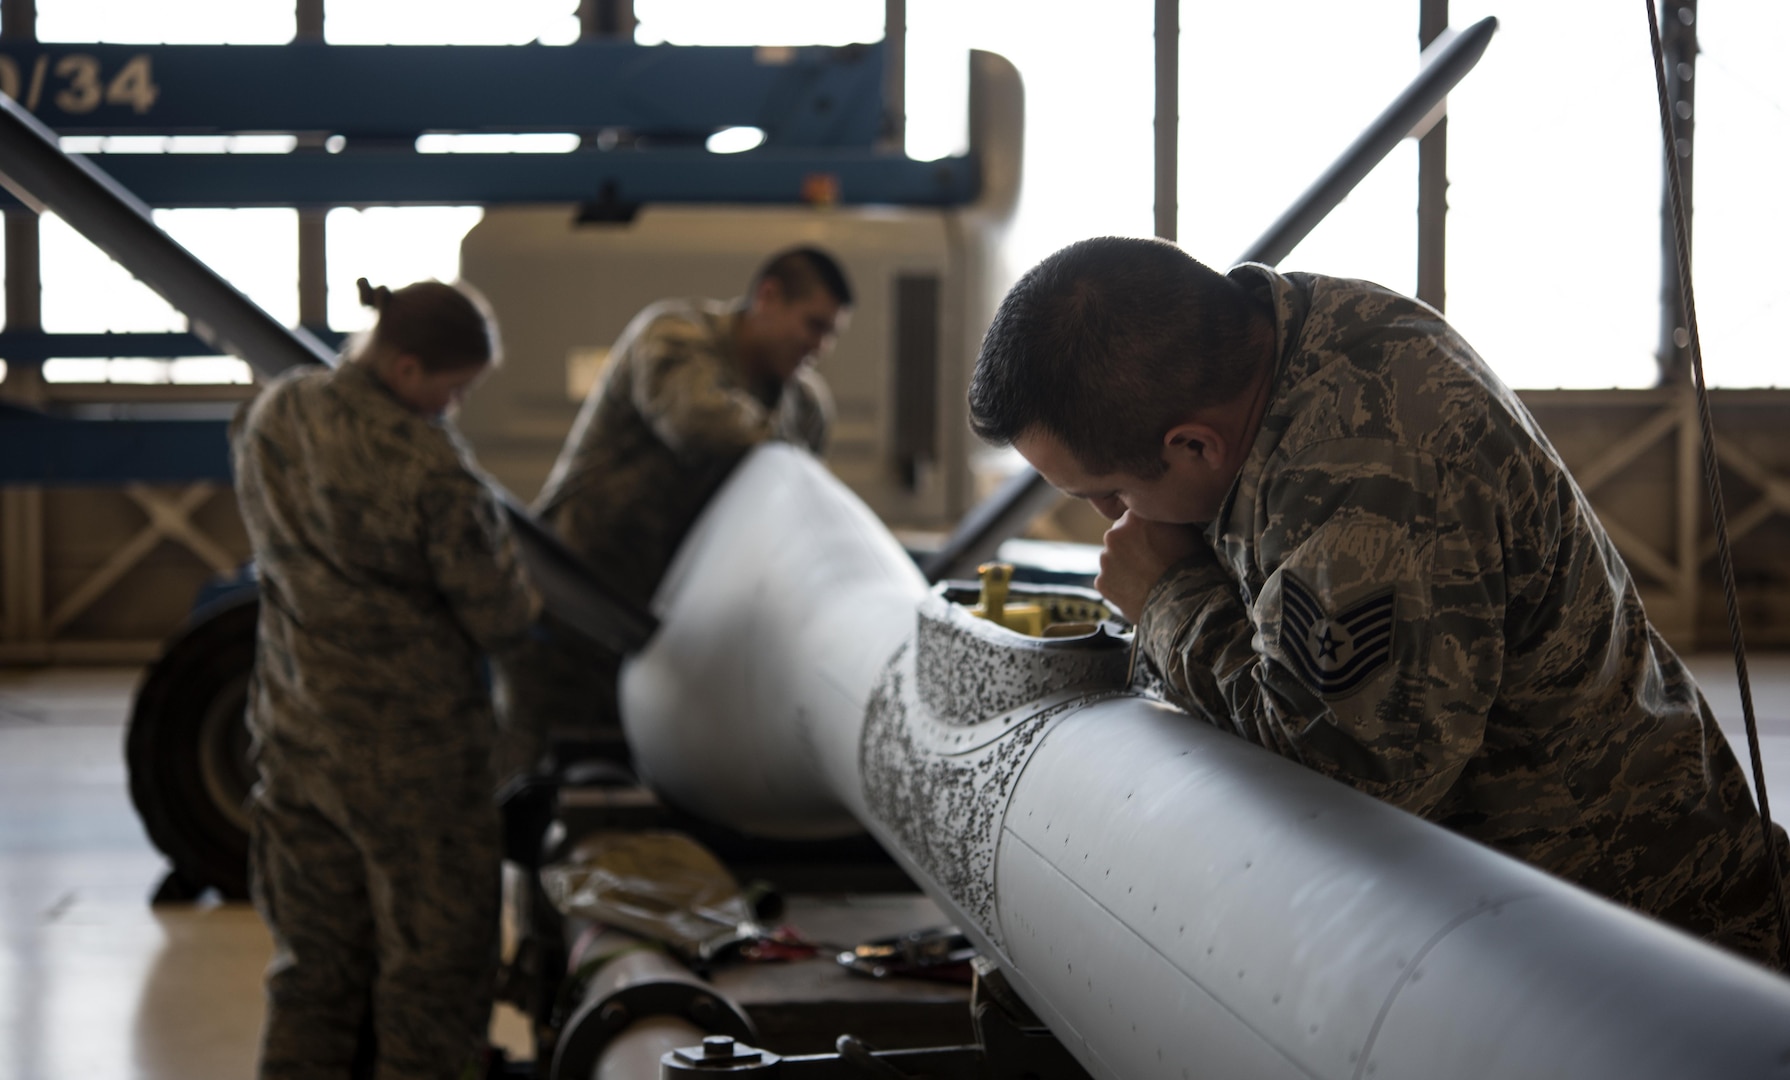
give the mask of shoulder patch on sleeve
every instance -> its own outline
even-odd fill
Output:
[[[1390,661],[1394,614],[1394,591],[1390,586],[1340,611],[1330,613],[1319,601],[1316,594],[1291,574],[1283,574],[1281,635],[1281,649],[1302,680],[1324,698],[1339,698],[1352,693]]]

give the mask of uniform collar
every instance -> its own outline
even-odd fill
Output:
[[[1270,303],[1275,330],[1275,358],[1272,390],[1249,454],[1208,529],[1208,538],[1222,550],[1242,542],[1249,523],[1231,521],[1237,506],[1254,506],[1264,466],[1284,435],[1289,419],[1281,410],[1287,393],[1316,361],[1299,347],[1311,305],[1308,275],[1287,276],[1259,263],[1244,263],[1231,270],[1228,276],[1251,294]]]
[[[330,373],[331,382],[355,407],[365,410],[369,416],[391,423],[415,422],[436,428],[448,428],[448,421],[443,418],[426,417],[412,410],[393,393],[377,375],[370,364],[359,360],[343,358]]]
[[[737,347],[737,332],[746,311],[747,301],[744,297],[733,300],[720,317],[722,330],[720,338],[724,342],[722,352],[727,364],[740,384],[768,409],[777,409],[785,387],[785,383],[768,377],[754,378],[746,372]]]

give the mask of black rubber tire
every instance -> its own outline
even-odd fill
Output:
[[[170,859],[176,873],[196,885],[212,887],[229,900],[248,898],[249,827],[246,803],[256,777],[245,719],[249,681],[253,668],[259,601],[253,588],[230,594],[198,612],[147,671],[136,698],[126,736],[125,749],[132,801],[153,844]]]

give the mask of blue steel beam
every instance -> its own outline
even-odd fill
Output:
[[[127,482],[154,483],[182,483],[204,480],[230,483],[227,422],[219,420],[80,420],[56,417],[0,402],[0,485],[115,485]]]
[[[189,46],[69,44],[13,41],[0,44],[0,88],[61,134],[271,132],[320,132],[374,138],[412,137],[426,131],[493,132],[590,131],[607,128],[696,140],[724,127],[754,126],[767,132],[767,145],[869,149],[883,133],[883,45],[789,48],[643,46],[600,41],[564,46],[334,46],[307,42],[276,46]]]
[[[860,151],[757,150],[739,154],[713,154],[700,149],[585,151],[562,154],[419,154],[406,150],[289,154],[99,154],[86,156],[144,203],[157,207],[500,204],[611,201],[623,203],[794,204],[814,201],[817,186],[827,201],[850,205],[957,206],[974,201],[980,190],[979,170],[973,156],[921,162],[900,155]]]
[[[174,332],[166,333],[133,332],[117,333],[48,333],[32,331],[0,331],[0,358],[9,364],[36,366],[51,358],[121,357],[173,358],[218,355],[218,349],[195,334]],[[311,328],[311,333],[328,347],[337,347],[346,336],[342,332]]]

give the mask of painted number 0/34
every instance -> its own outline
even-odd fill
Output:
[[[127,61],[109,80],[105,80],[98,59],[87,53],[66,54],[53,62],[48,55],[38,55],[27,74],[11,56],[0,56],[0,92],[22,103],[29,110],[35,112],[46,91],[52,92],[54,104],[64,113],[75,115],[90,113],[102,104],[128,106],[139,114],[148,113],[160,91],[153,79],[150,54],[138,54]]]

